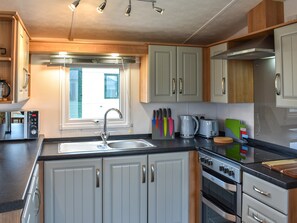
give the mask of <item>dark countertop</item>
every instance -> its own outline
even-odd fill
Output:
[[[43,139],[43,136],[40,136],[39,139],[31,140],[14,141],[4,142],[0,142],[0,206],[0,212],[6,212],[14,210],[22,209],[24,206],[26,195],[30,182],[31,176],[37,160],[38,156],[40,152]]]

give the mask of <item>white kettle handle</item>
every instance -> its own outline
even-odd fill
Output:
[[[196,124],[196,127],[194,131],[194,135],[198,132],[199,126],[199,122],[196,116],[192,116],[192,117]]]

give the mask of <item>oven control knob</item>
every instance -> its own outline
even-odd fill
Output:
[[[209,160],[209,158],[205,158],[204,161],[205,164],[208,164]]]
[[[219,169],[219,171],[224,171],[225,167],[224,169],[224,166],[220,166]]]
[[[228,174],[230,176],[234,176],[235,172],[234,174],[234,171],[230,170]]]
[[[227,168],[225,168],[224,171],[225,174],[228,174],[229,173],[229,169]]]
[[[213,165],[213,161],[212,160],[208,160],[208,165],[211,166]]]
[[[204,162],[205,158],[203,157],[201,157],[200,160],[202,163]]]

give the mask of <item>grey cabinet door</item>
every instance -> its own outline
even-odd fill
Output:
[[[297,24],[293,24],[281,28],[275,29],[274,33],[275,35],[275,49],[276,75],[275,80],[276,94],[276,107],[288,107],[297,108]]]
[[[182,152],[180,153],[157,154],[148,156],[149,173],[148,192],[148,223],[189,223],[189,182],[189,158],[188,152]]]
[[[102,159],[78,159],[76,160],[50,161],[45,162],[44,188],[45,190],[45,223],[102,223],[102,176],[101,172],[102,168]]]
[[[150,90],[151,102],[176,102],[176,46],[163,46],[149,45],[149,71],[150,81],[149,86]]]
[[[202,101],[202,49],[193,47],[177,47],[177,102],[189,102]]]
[[[104,176],[104,181],[103,185],[104,189],[103,200],[103,223],[147,223],[147,173],[146,169],[147,163],[147,158],[146,154],[141,156],[135,156],[121,157],[107,158],[103,160]]]
[[[227,64],[227,60],[217,59],[211,59],[211,65],[210,69],[211,75],[211,102],[226,103],[228,103],[228,85]],[[210,48],[210,56],[213,56],[227,50],[227,44],[225,43],[223,44],[217,45]]]

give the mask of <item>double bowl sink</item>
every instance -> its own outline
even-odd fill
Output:
[[[131,140],[122,140],[110,141],[105,144],[101,141],[76,142],[64,143],[59,144],[58,152],[63,154],[76,153],[80,153],[101,152],[109,152],[121,150],[142,149],[151,147],[155,147],[156,146],[142,139],[133,139]]]

